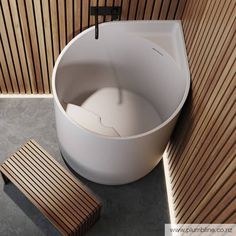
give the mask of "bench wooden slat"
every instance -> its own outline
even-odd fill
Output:
[[[29,146],[39,153],[41,156],[45,157],[45,160],[50,164],[52,168],[56,168],[57,170],[60,174],[62,178],[62,181],[69,181],[65,184],[71,184],[72,188],[75,190],[79,190],[80,194],[78,195],[82,195],[81,194],[86,197],[87,200],[92,204],[94,208],[101,208],[101,205],[98,205],[101,203],[96,202],[91,194],[89,194],[89,190],[83,185],[79,182],[70,174],[61,166],[58,166],[53,157],[50,156],[45,150],[40,147],[41,146],[34,141],[32,139],[26,146],[26,147],[30,147]],[[101,213],[99,212],[98,212],[94,214],[94,218],[99,217],[97,216]],[[80,190],[81,188],[81,192]]]
[[[31,141],[27,144],[29,145],[33,144],[38,150],[40,152],[46,156],[48,160],[50,160],[53,164],[57,165],[55,166],[61,170],[60,174],[67,179],[68,183],[69,183],[77,190],[78,190],[78,186],[82,191],[81,194],[87,198],[91,203],[94,207],[101,206],[101,204],[97,201],[95,197],[90,194],[90,190],[81,183],[64,168],[60,165],[58,165],[54,158],[48,153],[38,144],[33,140],[29,140]]]
[[[21,181],[18,176],[13,173],[11,169],[8,168],[8,166],[4,165],[1,166],[1,171],[4,176],[7,176],[12,183],[39,209],[52,224],[56,226],[59,230],[61,232],[65,235],[69,234],[70,233],[70,229],[64,224],[61,224],[61,219],[57,217],[54,213],[49,210],[46,205],[42,203],[41,199],[39,198],[34,194],[30,190],[24,182],[21,182]]]
[[[75,222],[74,227],[79,223],[80,223],[84,222],[80,219],[78,219],[78,223],[76,220],[77,216],[71,212],[69,207],[65,208],[67,207],[65,203],[59,194],[54,189],[54,188],[47,184],[47,183],[42,177],[41,173],[30,163],[25,159],[23,155],[21,156],[18,155],[19,152],[18,152],[14,154],[14,158],[15,157],[13,161],[30,177],[30,179],[34,181],[34,183],[42,189],[48,197],[50,197],[55,204],[64,211],[62,213],[66,213],[68,218]],[[27,169],[27,166],[31,168]],[[49,180],[48,183],[50,182]]]
[[[82,217],[88,217],[88,214],[91,214],[91,209],[84,205],[83,201],[78,197],[76,195],[72,195],[69,193],[66,185],[63,185],[58,182],[58,178],[54,174],[50,173],[50,168],[47,168],[47,163],[43,163],[45,162],[39,160],[36,156],[30,156],[28,153],[24,152],[24,148],[23,148],[19,151],[22,152],[22,157],[28,160],[29,165],[33,165],[32,169],[33,168],[38,165],[42,168],[43,172],[43,175],[42,172],[39,173],[49,186],[56,190],[60,196],[60,197],[64,197],[68,204],[72,207],[80,206]],[[34,171],[39,172],[37,169]],[[79,204],[74,204],[74,203],[78,203]],[[75,209],[78,210],[78,208]]]
[[[61,228],[62,227],[67,232],[71,232],[70,227],[67,226],[63,221],[63,219],[58,217],[58,214],[51,210],[47,203],[43,202],[42,197],[37,194],[38,190],[32,187],[31,187],[29,183],[23,179],[22,178],[20,175],[16,174],[15,173],[14,169],[7,163],[2,165],[3,169],[3,170],[1,170],[10,180],[12,182],[19,188],[23,187],[27,193],[26,195],[30,201],[37,199],[36,202],[37,203],[36,205],[38,209],[40,209],[39,206],[41,206],[44,211],[44,215],[46,215],[45,212],[48,212],[50,216],[50,218],[48,219],[52,220],[52,223],[57,222]],[[6,172],[2,171],[4,170],[5,168]],[[15,183],[14,181],[15,179]]]
[[[43,185],[44,184],[47,190],[48,189],[52,189],[53,193],[57,195],[58,195],[58,202],[61,202],[63,205],[65,201],[66,205],[68,205],[68,209],[75,218],[79,218],[78,219],[82,225],[85,221],[90,221],[90,218],[91,212],[87,211],[79,204],[82,202],[77,200],[80,198],[72,198],[69,194],[65,189],[63,185],[60,185],[57,179],[52,173],[50,169],[45,168],[45,167],[44,163],[39,160],[36,156],[32,156],[24,151],[24,147],[16,153],[16,154],[20,155],[29,166],[41,177]],[[36,165],[40,166],[40,170],[35,167]],[[43,172],[42,174],[41,169],[42,167]]]
[[[83,235],[97,220],[100,214],[101,208],[101,204],[83,184],[74,177],[45,151],[44,149],[33,140],[31,140],[4,162],[0,167],[0,171],[3,175],[4,179],[8,179],[15,184],[17,188],[25,194],[25,195],[48,219],[63,235]]]
[[[27,183],[28,188],[34,192],[42,201],[43,203],[47,205],[49,209],[53,211],[56,215],[60,215],[60,216],[63,220],[63,221],[72,231],[75,226],[75,223],[73,226],[73,222],[69,221],[63,210],[56,204],[55,204],[54,200],[49,197],[45,192],[40,185],[37,184],[32,176],[28,175],[28,173],[23,170],[22,170],[21,166],[17,165],[10,159],[8,159],[6,163],[3,164],[7,165],[11,170],[13,170],[16,175],[25,183]]]
[[[73,191],[73,187],[63,179],[61,175],[57,171],[57,169],[54,169],[43,157],[42,159],[40,155],[33,150],[29,149],[29,151],[27,151],[27,149],[23,147],[21,151],[23,151],[27,152],[28,155],[30,150],[32,154],[34,154],[32,158],[34,158],[38,163],[41,162],[40,167],[41,165],[43,169],[51,175],[53,175],[55,180],[56,181],[60,180],[61,181],[61,185],[68,191],[73,198],[76,197],[74,200],[78,201],[85,209],[89,208],[89,212],[92,212],[90,211],[95,209],[94,208],[87,200],[87,199],[80,195],[75,193],[75,191]],[[55,170],[55,172],[53,171],[49,171],[51,170]],[[39,160],[40,158],[40,162]]]

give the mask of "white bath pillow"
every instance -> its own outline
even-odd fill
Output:
[[[112,127],[118,132],[120,136],[128,136],[140,134],[149,131],[157,126],[163,122],[152,104],[143,97],[137,94],[127,90],[123,89],[120,90],[116,88],[104,88],[97,91],[88,98],[86,100],[81,106],[87,110],[92,112],[100,117],[103,125],[107,126]]]
[[[105,126],[102,124],[101,119],[100,117],[92,112],[89,111],[82,107],[72,104],[67,104],[66,112],[71,119],[72,119],[81,126],[95,133],[107,136],[115,137],[119,136],[119,134],[114,128]]]

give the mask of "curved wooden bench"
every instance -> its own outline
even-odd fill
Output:
[[[65,169],[40,146],[34,140],[30,140],[0,166],[0,170],[2,174],[5,183],[12,182],[45,216],[63,235],[83,235],[96,221],[99,218],[101,209],[101,204],[90,191]]]

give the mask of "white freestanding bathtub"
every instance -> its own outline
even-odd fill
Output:
[[[182,29],[180,21],[135,21],[131,22],[116,22],[99,24],[99,39],[95,41],[94,27],[84,31],[76,37],[64,48],[56,62],[53,73],[52,85],[54,100],[57,133],[61,152],[66,161],[77,173],[90,180],[99,183],[112,185],[129,183],[143,177],[153,169],[161,159],[179,114],[187,97],[190,85],[190,79]],[[102,88],[119,86],[142,96],[153,105],[161,118],[161,122],[151,129],[145,132],[129,136],[111,137],[95,133],[81,126],[68,116],[65,110],[68,103],[80,105],[84,100],[96,91]]]

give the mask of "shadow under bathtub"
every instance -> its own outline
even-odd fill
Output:
[[[106,235],[115,236],[137,236],[135,235],[149,236],[164,235],[164,225],[170,223],[169,211],[167,197],[163,164],[162,160],[153,171],[143,178],[135,182],[123,185],[111,186],[97,184],[84,178],[75,172],[66,162],[64,158],[63,159],[67,167],[75,176],[98,196],[101,201],[103,206],[102,209],[101,217],[97,223],[89,231],[86,235],[91,236],[102,236]]]
[[[133,183],[119,186],[108,186],[94,183],[85,179],[72,170],[69,166],[67,166],[71,172],[97,195],[101,199],[103,206],[101,216],[99,220],[89,231],[86,235],[91,236],[102,236],[106,235],[113,236],[126,236],[147,235],[149,236],[164,235],[164,224],[170,222],[169,215],[167,198],[163,165],[162,160],[154,170],[145,177]],[[15,203],[32,221],[45,235],[56,236],[60,235],[60,233],[22,193],[18,189],[14,184],[10,183],[4,186],[4,191]]]
[[[41,230],[43,234],[53,236],[57,236],[61,235],[60,233],[47,219],[25,196],[14,184],[10,183],[6,184],[8,185],[4,184],[4,191],[19,208],[24,212],[27,217],[31,219],[34,224]],[[28,236],[26,231],[24,236]]]

